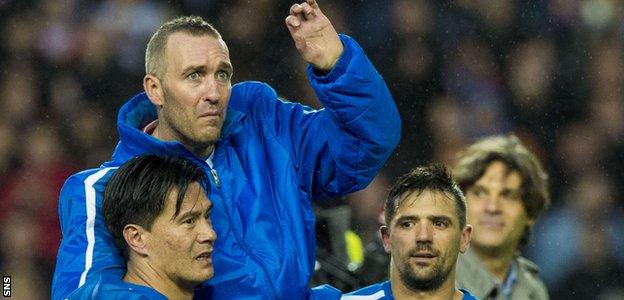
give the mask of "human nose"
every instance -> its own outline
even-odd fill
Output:
[[[487,196],[485,200],[485,211],[491,213],[495,213],[499,212],[500,208],[499,197],[495,196]]]
[[[209,219],[205,219],[201,222],[197,238],[198,242],[201,243],[208,243],[206,242],[212,243],[216,240],[217,236],[216,232],[215,232]]]
[[[432,240],[432,227],[428,224],[421,224],[417,230],[417,242],[431,242]]]
[[[219,84],[215,79],[209,79],[205,81],[204,87],[203,100],[208,102],[215,103],[219,101],[221,97],[221,92]]]

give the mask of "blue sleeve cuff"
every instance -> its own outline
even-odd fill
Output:
[[[333,81],[340,76],[345,73],[350,62],[352,58],[354,49],[352,49],[354,42],[352,38],[348,36],[343,34],[339,34],[339,37],[343,45],[343,52],[337,62],[335,66],[328,72],[324,72],[314,68],[311,64],[307,67],[308,76],[315,79],[318,83],[324,83]]]

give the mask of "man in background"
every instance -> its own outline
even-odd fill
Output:
[[[536,265],[521,256],[518,249],[529,240],[531,229],[540,213],[548,207],[550,201],[547,184],[547,176],[537,158],[525,148],[515,136],[498,136],[484,139],[472,145],[460,154],[454,174],[466,196],[468,211],[468,221],[474,228],[471,248],[466,254],[460,255],[458,266],[458,286],[469,290],[481,299],[548,299],[548,291],[538,275],[539,271]]]
[[[192,299],[195,287],[213,276],[214,270],[211,258],[216,235],[212,227],[210,216],[212,205],[206,194],[202,185],[205,180],[202,170],[187,160],[179,158],[161,157],[149,154],[137,157],[127,162],[113,175],[104,192],[103,213],[108,227],[119,250],[127,260],[127,270],[122,280],[114,276],[104,276],[88,282],[70,295],[68,299]]]
[[[402,176],[391,189],[385,203],[385,215],[386,225],[380,228],[384,247],[391,256],[390,280],[369,286],[343,296],[342,300],[369,299],[476,299],[466,290],[459,290],[455,284],[456,265],[458,254],[467,250],[470,243],[472,228],[466,224],[466,204],[462,192],[443,166],[436,165],[427,167],[419,167]]]

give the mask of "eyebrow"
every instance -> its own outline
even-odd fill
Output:
[[[186,67],[181,73],[182,75],[186,74],[190,71],[192,70],[205,72],[208,68],[204,65],[193,65]],[[233,67],[230,62],[227,62],[223,61],[219,63],[218,68],[219,70],[224,69],[230,73],[230,75],[233,71]]]
[[[176,219],[179,220],[183,220],[187,218],[188,217],[193,217],[195,218],[203,214],[201,213],[203,212],[196,210],[193,210],[189,211],[177,216]],[[212,203],[209,203],[209,205],[206,211],[207,214],[210,214],[212,211],[213,207]]]
[[[505,194],[520,195],[521,193],[521,188],[512,189],[504,187],[500,194]],[[486,187],[478,184],[475,184],[472,188],[472,189],[484,191],[490,191]]]
[[[432,221],[440,220],[443,220],[449,222],[449,223],[453,223],[452,218],[449,217],[445,215],[430,215],[425,218]],[[397,219],[395,224],[399,224],[402,222],[407,221],[411,221],[420,220],[420,217],[419,217],[415,215],[405,215],[407,216],[402,216]]]

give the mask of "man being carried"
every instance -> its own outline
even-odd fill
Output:
[[[111,178],[104,192],[103,212],[106,223],[118,248],[127,261],[127,271],[122,280],[116,276],[103,276],[88,282],[70,295],[70,299],[192,299],[195,286],[211,278],[214,272],[211,258],[216,235],[212,227],[210,216],[212,205],[202,186],[205,175],[202,170],[185,159],[162,157],[149,154],[140,156],[125,163]]]

